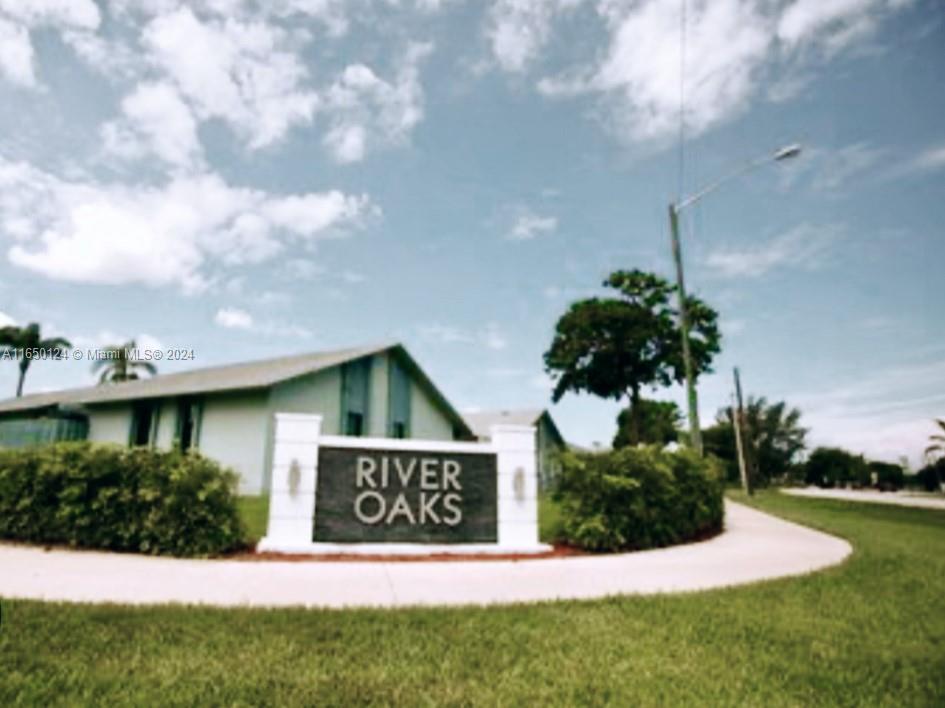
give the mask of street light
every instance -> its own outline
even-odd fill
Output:
[[[672,251],[676,269],[680,327],[688,405],[688,414],[691,446],[701,455],[703,451],[702,440],[698,411],[698,402],[695,384],[694,367],[691,355],[689,335],[689,326],[680,240],[678,230],[678,218],[679,212],[695,203],[732,179],[771,162],[783,161],[798,156],[803,148],[797,143],[784,146],[774,152],[748,162],[688,197],[682,199],[677,203],[670,203],[669,208],[670,231]]]

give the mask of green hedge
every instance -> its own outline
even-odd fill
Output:
[[[592,551],[636,550],[671,545],[703,537],[721,530],[724,516],[723,505],[724,469],[716,458],[702,458],[687,450],[671,453],[652,447],[637,447],[602,453],[564,453],[561,457],[562,472],[553,496],[561,507],[563,532],[566,541]]]
[[[70,546],[180,556],[211,556],[244,546],[245,531],[237,510],[235,491],[236,476],[213,461],[194,453],[165,452],[144,448],[126,448],[82,442],[65,442],[37,448],[0,450],[0,538],[36,543],[65,544]]]

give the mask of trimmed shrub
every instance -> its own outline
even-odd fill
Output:
[[[724,471],[716,458],[703,459],[689,450],[670,453],[651,447],[636,447],[601,453],[564,452],[561,457],[561,475],[554,496],[561,508],[563,534],[566,541],[591,551],[637,550],[671,545],[703,537],[721,530],[723,521],[723,499]]]
[[[93,444],[85,442],[66,442],[42,447],[0,451],[0,538],[13,540],[162,555],[205,556],[218,554],[244,546],[245,532],[237,509],[235,491],[236,475],[199,454]]]

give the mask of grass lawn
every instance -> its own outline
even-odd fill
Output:
[[[791,497],[765,493],[752,501],[760,508],[850,538],[856,553],[845,565],[806,577],[691,595],[559,603],[491,609],[433,609],[402,611],[231,610],[76,606],[5,600],[0,634],[0,705],[82,704],[136,705],[275,704],[346,705],[369,703],[446,704],[618,704],[885,705],[896,706],[945,704],[945,512]]]
[[[255,543],[265,536],[267,530],[269,503],[269,496],[240,496],[237,500],[238,509],[246,527],[249,543]]]

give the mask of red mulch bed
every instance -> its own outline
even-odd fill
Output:
[[[308,562],[312,561],[325,562],[445,562],[491,561],[495,560],[510,561],[520,561],[590,555],[577,547],[555,544],[550,551],[534,554],[468,553],[464,554],[438,553],[411,555],[362,554],[344,553],[310,554],[297,554],[270,552],[246,552],[227,557],[228,560],[255,562],[277,561],[282,562]]]

